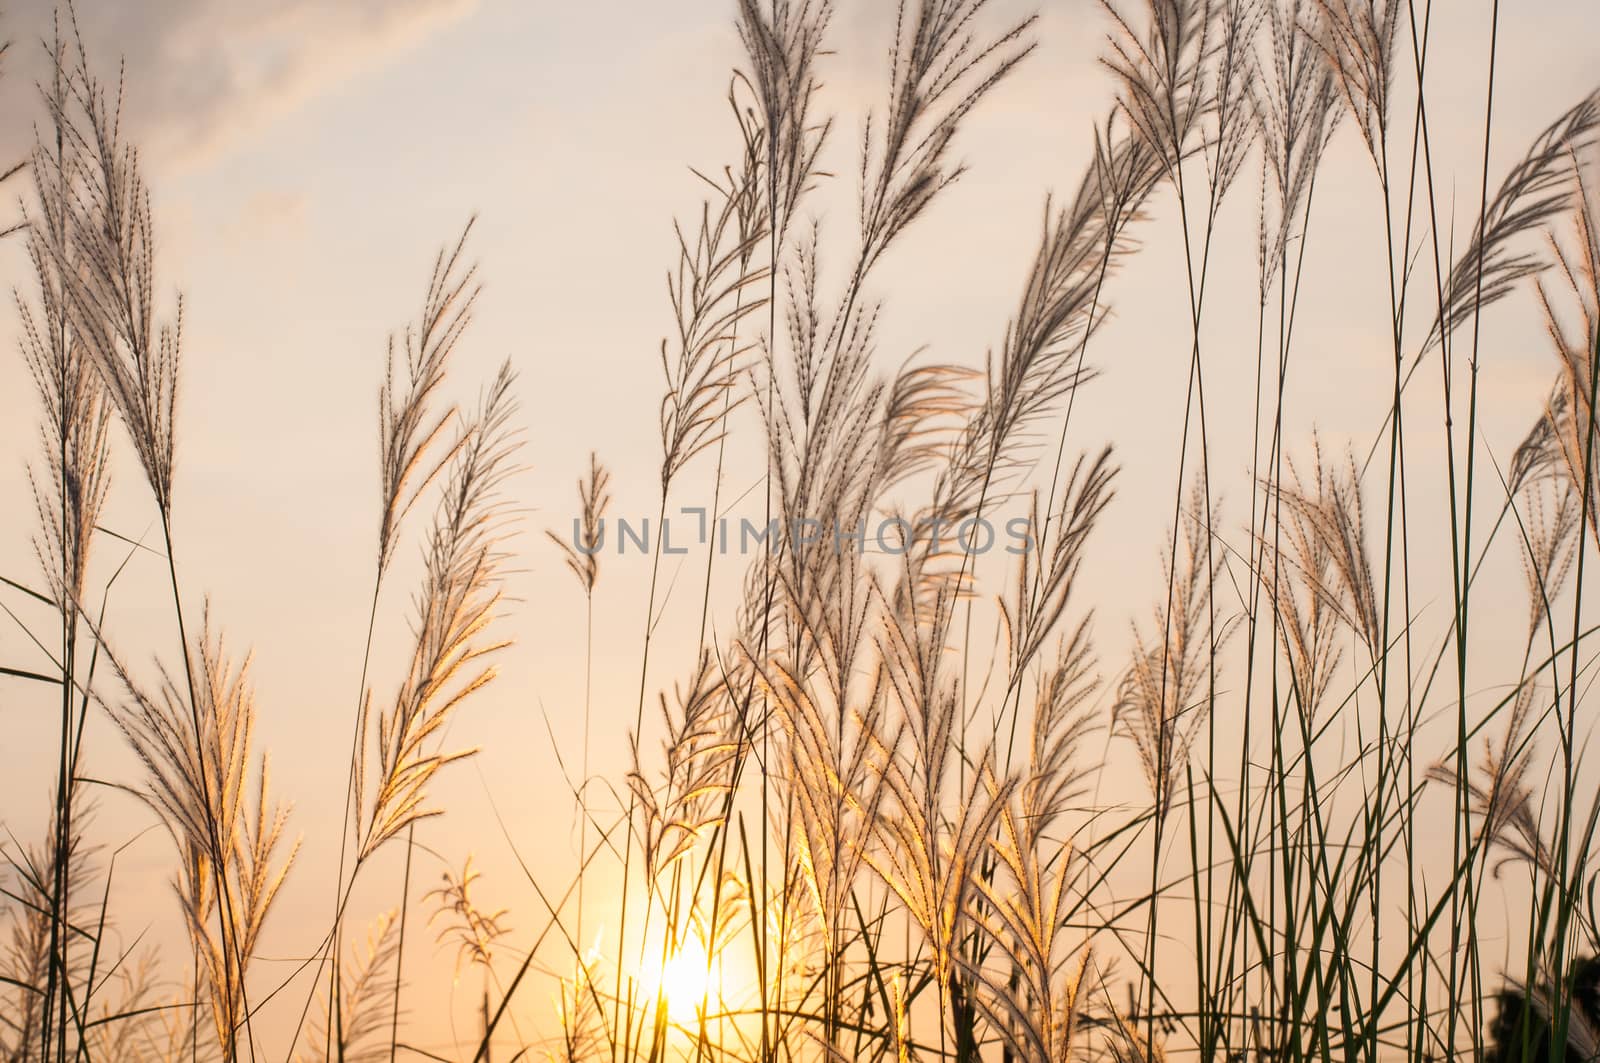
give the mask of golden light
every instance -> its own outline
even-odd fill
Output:
[[[668,1018],[674,1025],[688,1025],[696,1022],[702,1010],[721,1000],[722,965],[719,957],[708,958],[704,945],[696,934],[692,936],[662,964],[654,976],[645,980],[653,998],[658,994],[664,999]]]

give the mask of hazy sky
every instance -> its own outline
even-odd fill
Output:
[[[386,334],[416,317],[434,252],[477,213],[472,247],[487,287],[451,384],[465,400],[507,355],[519,369],[528,471],[516,482],[524,517],[501,681],[460,719],[450,740],[486,748],[438,789],[451,814],[422,833],[453,865],[476,849],[489,901],[510,907],[518,944],[544,923],[492,813],[490,797],[532,868],[565,870],[574,844],[551,736],[572,763],[581,701],[582,597],[541,531],[570,526],[576,480],[593,448],[614,471],[617,515],[650,516],[657,507],[659,340],[672,323],[663,278],[673,256],[671,220],[696,211],[701,191],[689,168],[728,164],[737,148],[724,100],[738,45],[729,0],[563,4],[457,0],[81,1],[79,13],[95,63],[110,76],[125,56],[128,112],[155,195],[162,292],[184,292],[186,336],[176,495],[176,542],[191,608],[205,600],[237,652],[255,649],[261,748],[272,749],[275,787],[292,801],[305,850],[268,931],[270,957],[302,954],[325,917],[376,532],[376,398]],[[957,149],[972,168],[887,262],[874,291],[885,300],[878,354],[886,367],[912,356],[977,364],[1002,335],[1036,241],[1046,194],[1070,192],[1086,160],[1091,122],[1111,106],[1111,81],[1095,63],[1105,22],[1088,0],[1044,4],[1038,52],[972,116]],[[1159,590],[1154,560],[1170,519],[1188,347],[1173,203],[1159,198],[1139,235],[1152,247],[1114,282],[1116,316],[1090,352],[1105,374],[1080,396],[1071,442],[1080,450],[1114,442],[1127,471],[1083,594],[1098,605],[1111,676],[1120,635]],[[1314,420],[1332,446],[1371,441],[1386,406],[1387,302],[1372,169],[1347,127],[1319,191],[1290,405],[1301,453]],[[1490,179],[1600,77],[1600,25],[1593,0],[1502,4]],[[1233,524],[1244,524],[1254,362],[1254,180],[1249,171],[1224,212],[1231,236],[1215,253],[1220,286],[1207,321],[1218,485]],[[1459,245],[1478,196],[1489,0],[1435,0],[1434,131],[1441,195],[1454,205]],[[617,779],[632,713],[648,558],[607,558],[597,597],[597,767]],[[1533,419],[1554,370],[1522,297],[1497,310],[1485,332],[1483,434],[1502,460]],[[0,685],[0,826],[26,841],[40,836],[53,767],[50,697],[14,684]],[[887,3],[840,0],[824,102],[840,114],[829,163],[849,176],[864,109],[882,106]],[[25,462],[33,460],[36,411],[19,355],[0,362],[0,572],[35,581]],[[178,923],[164,883],[171,847],[155,830],[120,857],[122,934],[168,940]],[[48,4],[12,2],[0,24],[16,42],[1,85],[5,158],[25,150]],[[156,559],[138,557],[114,590],[108,632],[137,664],[172,647]],[[674,571],[652,687],[681,680],[698,604],[699,558]],[[148,494],[119,442],[108,525],[134,538],[154,529]],[[413,566],[403,565],[392,582],[377,657],[378,690],[394,688]],[[105,797],[97,839],[116,846],[151,821],[123,798]],[[854,214],[854,180],[841,178],[813,202],[843,242]],[[96,773],[132,777],[110,726],[92,722],[88,757]],[[0,664],[35,668],[43,662],[10,619],[0,614]],[[382,863],[357,901],[360,918],[394,904],[393,866]],[[727,492],[756,485],[760,458],[748,444],[734,450]],[[19,243],[0,251],[10,284],[29,289]],[[1418,428],[1418,453],[1440,446],[1435,415]],[[1034,5],[995,0],[993,25]],[[450,1029],[437,1023],[420,1039],[447,1049]],[[102,578],[121,556],[106,544],[95,559]],[[699,467],[684,493],[706,487]]]

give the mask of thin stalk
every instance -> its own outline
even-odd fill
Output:
[[[639,736],[642,727],[644,703],[647,686],[649,656],[655,623],[655,606],[666,505],[670,484],[664,480],[656,525],[656,533],[653,543],[651,572],[644,627],[634,735]],[[616,985],[616,998],[621,999],[625,950],[626,924],[630,894],[629,881],[633,851],[633,831],[632,824],[637,798],[630,792],[627,814],[627,831],[624,849],[623,883],[618,930]],[[621,1009],[616,1012],[616,1020],[621,1021]],[[613,1060],[616,1060],[614,1036]],[[644,944],[641,936],[641,956]]]
[[[162,523],[168,571],[174,611],[182,653],[193,728],[200,757],[200,777],[202,796],[207,810],[206,821],[217,900],[218,917],[225,949],[230,951],[239,975],[239,992],[248,1049],[252,1063],[256,1060],[250,1019],[251,1011],[243,978],[245,963],[237,937],[237,918],[226,882],[226,863],[228,855],[223,851],[215,820],[210,813],[212,798],[204,764],[206,738],[200,721],[197,691],[182,605],[169,515],[163,510]],[[233,969],[224,958],[224,988],[229,994],[229,1012],[236,1024],[231,1034],[230,1060],[237,1058],[236,1038],[238,1017],[231,1015]]]
[[[400,999],[403,982],[403,962],[406,937],[408,906],[412,861],[415,822],[408,826],[402,882],[401,901],[399,907],[399,926],[395,968],[396,972],[391,1013],[391,1040],[390,1053],[391,1063],[395,1057],[400,1009]],[[485,1008],[487,1008],[487,986],[485,992]],[[487,1046],[488,1031],[486,1027],[485,1042]],[[339,1058],[343,1058],[342,1044]],[[487,1023],[487,1011],[485,1011],[485,1023]],[[487,1059],[487,1047],[484,1054]]]

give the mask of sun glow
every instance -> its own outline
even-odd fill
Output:
[[[674,952],[646,982],[650,989],[652,998],[658,994],[663,998],[669,1021],[682,1026],[694,1022],[703,1009],[708,1010],[722,998],[722,964],[720,958],[708,957],[703,944],[694,934]]]

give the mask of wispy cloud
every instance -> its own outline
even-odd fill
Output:
[[[214,156],[274,119],[460,19],[475,6],[476,0],[269,0],[249,4],[215,0],[143,0],[135,5],[108,0],[77,0],[77,19],[98,67],[109,71],[120,57],[140,73],[128,117],[139,129],[142,141],[169,162],[197,162]],[[17,94],[45,68],[42,41],[49,38],[54,0],[19,0],[8,7],[0,26],[17,45],[8,71],[9,91]]]

